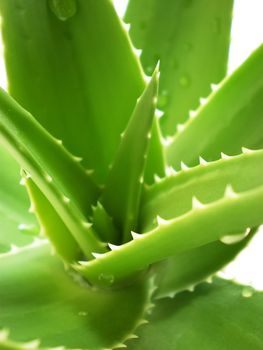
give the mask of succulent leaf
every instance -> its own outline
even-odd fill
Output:
[[[11,243],[17,246],[22,246],[30,243],[34,236],[38,234],[39,228],[37,223],[33,215],[28,210],[30,204],[25,191],[19,183],[20,182],[19,167],[15,161],[11,157],[1,145],[0,150],[0,180],[1,178],[0,195],[0,251],[9,251]]]
[[[262,213],[258,209],[263,198],[263,189],[261,171],[254,177],[255,168],[250,174],[248,172],[238,188],[239,192],[237,194],[230,185],[225,186],[223,193],[216,193],[217,188],[215,187],[214,198],[204,204],[194,197],[191,209],[167,220],[157,216],[157,226],[143,234],[135,236],[134,240],[122,246],[120,249],[104,254],[94,261],[88,262],[78,267],[78,270],[87,278],[97,283],[99,272],[102,271],[113,274],[116,282],[139,270],[145,269],[151,264],[155,262],[160,261],[170,256],[181,253],[218,240],[226,235],[237,235],[237,233],[243,232],[249,227],[254,227],[260,225],[263,221]],[[257,152],[244,155],[237,160],[244,161],[244,168],[246,162],[249,157],[253,158],[254,154],[262,156],[262,151]],[[233,181],[235,184],[235,178],[240,176],[237,171]],[[219,162],[215,162],[216,166],[220,169]],[[231,158],[227,162],[232,163]],[[126,261],[122,265],[120,261]],[[214,189],[210,188],[210,192]],[[136,259],[132,258],[136,255]]]
[[[263,141],[261,129],[262,124],[263,92],[263,83],[261,78],[263,73],[263,45],[261,45],[233,74],[225,79],[220,85],[220,89],[212,93],[207,100],[205,105],[199,107],[194,118],[190,118],[186,123],[183,131],[177,133],[173,140],[167,148],[167,161],[177,169],[179,169],[181,160],[190,166],[198,164],[199,155],[208,161],[219,159],[222,152],[228,155],[239,154],[241,147],[256,149],[260,149],[263,145]]]
[[[115,344],[124,342],[134,331],[146,315],[152,291],[151,281],[138,281],[133,286],[112,292],[93,290],[88,287],[81,279],[70,272],[66,273],[62,265],[55,257],[51,257],[49,252],[50,248],[45,244],[37,248],[25,250],[15,256],[0,257],[1,282],[0,295],[0,323],[3,328],[10,329],[11,339],[17,342],[28,342],[37,337],[40,341],[40,348],[60,347],[64,346],[70,349],[99,349],[112,348]],[[0,337],[0,349],[6,349],[5,344],[2,345]],[[111,321],[107,320],[110,314]]]
[[[70,231],[77,241],[87,257],[92,258],[92,251],[102,250],[102,246],[94,231],[88,223],[85,211],[91,211],[91,205],[97,196],[98,191],[97,187],[81,167],[60,144],[54,141],[51,135],[27,112],[2,90],[0,93],[0,133],[1,141],[22,167],[26,170],[40,189],[47,197],[68,227]],[[72,182],[73,178],[78,183]]]
[[[31,205],[34,209],[34,212],[38,220],[41,225],[41,231],[42,235],[48,237],[50,241],[53,245],[57,254],[63,258],[65,262],[71,263],[78,260],[81,256],[79,247],[77,243],[72,236],[70,232],[48,200],[35,184],[31,178],[25,177],[25,185],[27,189],[31,201]]]
[[[122,233],[122,241],[127,242],[130,238],[130,230],[137,230],[137,221],[142,187],[144,180],[144,173],[148,150],[149,141],[150,141],[155,109],[155,103],[157,92],[157,71],[155,71],[152,79],[137,103],[126,130],[122,133],[120,146],[111,169],[110,169],[107,181],[103,191],[101,200],[105,208],[112,216]]]
[[[14,0],[1,1],[0,10],[3,18],[2,31],[5,48],[5,59],[10,93],[21,105],[32,113],[50,133],[63,141],[70,152],[83,158],[83,164],[90,169],[96,169],[94,176],[100,183],[104,182],[108,172],[108,167],[112,162],[119,143],[119,136],[127,124],[137,99],[143,91],[145,83],[139,61],[132,48],[126,31],[114,10],[112,3],[108,0],[95,1],[91,0],[66,1],[29,0],[25,2]],[[61,20],[60,12],[73,8],[72,3],[76,3],[76,9],[67,20]],[[162,151],[159,145],[158,152]]]
[[[262,292],[257,292],[248,286],[238,285],[232,282],[217,279],[211,284],[203,284],[199,286],[192,292],[185,292],[178,295],[173,299],[167,299],[161,300],[156,303],[155,311],[150,317],[148,325],[138,330],[138,338],[129,343],[129,350],[157,350],[161,349],[172,350],[192,350],[193,348],[214,350],[227,349],[234,349],[245,350],[249,349],[258,350],[262,349],[262,344],[263,326]]]
[[[189,110],[197,108],[200,96],[207,96],[211,89],[210,84],[220,82],[226,74],[233,2],[232,0],[201,1],[145,0],[130,0],[125,19],[131,25],[130,34],[135,46],[142,49],[141,61],[147,74],[151,74],[158,59],[162,62],[160,67],[161,73],[160,81],[159,108],[165,112],[161,120],[162,129],[167,136],[175,133],[177,124],[183,122],[187,119]]]

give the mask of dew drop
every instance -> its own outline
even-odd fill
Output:
[[[242,291],[242,296],[246,298],[249,298],[253,295],[254,291],[252,287],[248,286],[246,287],[244,287]]]
[[[168,92],[167,90],[165,90],[161,91],[161,92],[158,99],[158,108],[164,108],[167,104],[169,99]]]
[[[49,6],[51,10],[59,20],[64,21],[65,21],[74,16],[77,10],[77,7],[76,0],[49,0]]]
[[[87,316],[87,312],[85,311],[79,311],[78,314],[80,316]]]
[[[98,276],[98,279],[103,286],[108,287],[112,285],[114,281],[114,276],[112,274],[108,274],[102,273]]]
[[[246,237],[248,233],[247,231],[245,232],[240,234],[230,235],[226,235],[220,238],[220,241],[223,243],[228,245],[235,244],[241,241],[246,238]]]
[[[216,34],[220,34],[221,32],[221,22],[220,18],[217,17],[213,19],[212,24],[212,31]]]
[[[179,80],[180,85],[183,87],[189,87],[190,83],[190,79],[189,79],[188,75],[184,74],[184,76],[183,74]]]

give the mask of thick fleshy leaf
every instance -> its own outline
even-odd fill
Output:
[[[102,246],[96,234],[87,221],[87,215],[91,209],[91,204],[95,201],[98,194],[98,189],[92,180],[89,176],[69,152],[58,143],[54,139],[34,118],[1,89],[0,94],[0,140],[17,161],[29,174],[33,179],[36,184],[48,199],[61,217],[87,257],[92,258],[92,252],[102,250]]]
[[[213,242],[185,252],[168,259],[156,265],[154,269],[158,274],[158,278],[157,282],[158,286],[158,290],[156,296],[157,298],[170,297],[183,290],[193,290],[194,287],[201,282],[206,280],[211,282],[212,275],[229,263],[247,246],[257,229],[252,229],[250,233],[245,238],[240,241],[236,242],[235,241],[230,244],[226,244],[220,241]]]
[[[122,237],[119,239],[123,242],[130,240],[130,230],[137,230],[138,210],[139,210],[142,187],[144,180],[144,173],[153,123],[158,82],[156,70],[152,79],[137,103],[132,116],[126,129],[122,135],[122,139],[118,151],[106,182],[105,188],[102,194],[102,203],[106,209],[111,215],[119,228]]]
[[[49,252],[50,248],[46,245],[27,249],[15,255],[0,256],[0,327],[10,329],[11,333],[11,339],[18,342],[27,342],[37,338],[41,341],[40,348],[63,346],[74,349],[108,349],[124,341],[131,336],[135,328],[141,323],[146,311],[149,307],[149,300],[152,289],[149,282],[140,281],[125,289],[113,291],[106,291],[92,290],[77,276],[65,270],[61,264],[55,257],[51,257]],[[0,339],[0,348],[7,348],[1,344],[2,339]]]
[[[139,62],[132,49],[126,32],[113,8],[111,1],[107,0],[94,1],[90,0],[72,0],[68,9],[67,1],[28,0],[24,2],[13,0],[3,0],[0,5],[5,56],[9,86],[9,91],[15,99],[28,110],[56,137],[62,139],[68,149],[74,154],[84,158],[84,165],[95,170],[94,177],[102,183],[108,172],[108,167],[112,162],[120,140],[120,136],[127,124],[137,99],[144,89],[145,84]]]
[[[154,311],[150,317],[149,324],[137,331],[139,338],[130,342],[128,348],[131,350],[158,350],[162,349],[169,350],[188,350],[199,349],[220,350],[224,349],[239,350],[263,350],[263,296],[262,292],[255,292],[252,288],[235,284],[232,282],[216,279],[211,285],[207,284],[203,284],[196,289],[193,293],[189,292],[185,292],[180,294],[173,299],[165,299],[157,302]]]
[[[11,244],[19,246],[30,243],[32,240],[32,235],[38,234],[39,229],[36,221],[33,215],[29,213],[28,209],[30,204],[25,190],[19,185],[20,179],[20,171],[19,167],[13,159],[6,152],[1,145],[0,152],[0,177],[1,181],[0,192],[0,251],[9,250]]]
[[[61,256],[65,261],[71,263],[77,260],[81,256],[79,247],[77,243],[74,239],[66,226],[48,200],[35,184],[32,179],[25,176],[23,179],[29,195],[31,202],[31,209],[35,214],[41,226],[41,235],[49,238],[50,241],[53,245],[57,254]]]
[[[115,248],[110,252],[98,256],[97,259],[89,262],[81,262],[81,265],[75,268],[87,278],[95,283],[101,283],[98,279],[98,275],[103,272],[114,276],[115,283],[138,271],[146,268],[151,264],[169,257],[201,246],[220,239],[225,243],[229,244],[244,238],[248,227],[253,227],[258,226],[263,223],[263,212],[257,209],[262,206],[263,200],[263,185],[257,185],[251,189],[249,181],[247,187],[241,192],[236,193],[230,185],[227,185],[222,197],[211,202],[203,204],[194,197],[192,201],[192,208],[187,212],[170,220],[165,220],[159,217],[157,219],[157,226],[144,234],[138,234],[132,233],[134,239],[120,247]],[[243,233],[240,238],[240,232],[245,232]]]
[[[200,159],[200,164],[192,168],[184,168],[183,166],[181,171],[164,179],[150,187],[145,189],[140,214],[140,232],[146,232],[156,225],[156,217],[159,216],[164,219],[170,220],[190,211],[193,205],[193,201],[197,199],[202,203],[210,203],[219,199],[223,196],[225,190],[227,185],[231,185],[236,192],[241,192],[263,185],[263,180],[262,176],[263,170],[263,150],[251,151],[247,149],[243,149],[243,153],[237,156],[230,157],[226,157],[222,153],[222,159],[208,163]]]
[[[220,89],[211,94],[204,104],[194,113],[189,115],[193,116],[179,130],[167,150],[167,158],[169,163],[179,169],[181,160],[188,165],[197,165],[199,156],[210,161],[220,158],[220,152],[232,155],[240,153],[240,148],[243,147],[258,149],[263,147],[263,111],[263,45],[261,45],[248,59],[242,66],[220,84]]]
[[[130,0],[126,15],[126,21],[131,24],[130,35],[136,47],[142,49],[141,60],[146,73],[151,74],[158,59],[161,59],[161,74],[160,85],[159,108],[165,111],[161,121],[164,132],[170,135],[175,132],[177,124],[184,122],[187,118],[189,110],[197,108],[200,96],[207,96],[211,89],[210,84],[217,83],[224,78],[226,73],[230,35],[233,0],[218,0],[214,1],[204,0],[195,1],[181,0]]]

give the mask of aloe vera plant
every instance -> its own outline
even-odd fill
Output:
[[[110,0],[0,0],[4,52],[8,82],[8,92],[0,91],[1,186],[0,221],[0,350],[83,349],[102,350],[126,347],[133,350],[244,349],[263,349],[263,294],[251,288],[213,276],[246,247],[263,221],[263,139],[262,134],[263,112],[263,46],[259,47],[232,75],[226,77],[233,0],[181,0],[130,0],[124,21],[118,17]]]

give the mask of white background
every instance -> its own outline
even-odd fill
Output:
[[[229,72],[233,71],[237,67],[238,67],[255,48],[263,42],[263,0],[236,0],[235,2],[231,41],[229,68]],[[263,290],[263,275],[262,271],[263,263],[263,229],[250,244],[249,248],[242,252],[236,260],[236,261],[228,266],[223,273],[225,277],[234,278],[243,283],[252,284],[255,288]],[[0,82],[2,87],[6,88],[6,80],[5,73],[1,51],[1,45],[0,47]],[[127,1],[125,0],[114,0],[117,10],[121,16],[124,13]],[[258,210],[263,210],[263,205],[262,208],[258,208]]]

